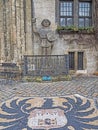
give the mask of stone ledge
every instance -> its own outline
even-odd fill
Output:
[[[21,78],[22,72],[20,71],[18,66],[14,63],[1,63],[0,66],[0,78],[9,79],[17,79],[17,80]]]

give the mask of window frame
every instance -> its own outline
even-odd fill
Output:
[[[60,20],[62,19],[60,18],[65,18],[65,26],[64,24],[65,27],[68,26],[67,23],[67,18],[72,18],[72,25],[69,26],[75,25],[74,24],[74,0],[59,0],[59,25],[62,26]],[[60,7],[61,2],[72,2],[72,16],[68,15],[69,16],[61,16],[60,12],[61,14],[61,5]]]
[[[90,2],[91,3],[90,6],[91,4],[90,8],[90,12],[91,16],[85,17],[85,19],[88,18],[90,20],[89,24],[90,22],[89,26],[83,26],[85,27],[89,27],[94,26],[93,17],[93,5],[94,7],[93,3],[95,3],[91,0],[56,0],[56,19],[55,19],[58,25],[61,26],[62,26],[60,22],[60,19],[65,17],[66,18],[72,18],[72,26],[76,26],[79,27],[79,18],[84,18],[84,17],[79,17],[79,2]],[[67,16],[64,16],[64,17],[60,15],[60,11],[61,13],[60,8],[60,3],[64,1],[70,1],[68,2],[72,1],[73,5],[72,10],[72,17],[68,16],[70,17]],[[67,26],[65,23],[65,28]]]
[[[79,0],[78,3],[78,27],[88,27],[92,26],[92,0]],[[88,16],[79,16],[79,8],[80,10],[79,6],[80,2],[83,3],[90,3],[90,10],[89,14],[91,15]],[[79,21],[80,17],[82,19],[84,19],[84,26],[79,26]],[[86,26],[86,18],[90,19],[89,20],[89,24],[90,25]],[[84,13],[85,13],[85,12],[84,11]]]
[[[78,51],[73,51],[71,50],[68,52],[68,55],[69,55],[69,69],[70,71],[85,70],[86,69],[86,59],[85,58],[86,58],[85,51],[78,50]],[[82,61],[81,61],[81,59],[79,59],[79,53],[82,53]],[[80,65],[81,63],[82,62],[82,65]],[[71,57],[70,57],[71,56]],[[81,58],[81,57],[80,57]],[[73,59],[72,59],[73,58]]]
[[[77,70],[84,70],[84,52],[82,51],[78,51],[77,54]]]
[[[75,70],[75,52],[73,51],[69,51],[68,56],[69,54],[69,70]],[[73,59],[72,60],[72,58],[73,58]]]

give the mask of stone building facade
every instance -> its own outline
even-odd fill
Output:
[[[24,55],[46,55],[45,49],[46,45],[48,49],[47,54],[52,55],[64,55],[65,53],[69,54],[70,60],[70,70],[71,70],[78,73],[78,72],[85,73],[93,73],[97,71],[98,69],[98,45],[97,32],[98,28],[97,26],[98,16],[97,11],[98,13],[98,1],[96,0],[61,0],[0,0],[0,62],[2,63],[4,62],[17,63],[17,65],[20,65],[23,59]],[[67,26],[73,27],[71,31],[68,31],[71,29],[63,29],[63,30],[60,28],[62,25],[66,27]],[[87,29],[88,31],[88,32],[84,32],[79,30],[79,25],[83,30],[83,27]],[[89,28],[90,28],[90,30],[92,25],[94,27],[94,31],[89,32]],[[82,17],[81,10],[84,11],[84,15]],[[86,19],[88,19],[87,26],[86,23]],[[84,25],[83,22],[83,21],[80,20],[84,20]],[[91,20],[91,23],[88,22]],[[65,9],[67,8],[68,10]]]

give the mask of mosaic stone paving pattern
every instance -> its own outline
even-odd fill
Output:
[[[21,97],[17,97],[13,99],[9,100],[5,102],[0,105],[0,130],[98,130],[98,109],[92,99],[88,99],[84,97],[77,94],[73,95],[72,95],[64,97],[55,97],[51,98],[47,97],[43,98],[37,98],[39,97],[33,98],[29,97],[25,98]]]

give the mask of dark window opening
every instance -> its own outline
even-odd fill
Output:
[[[84,53],[82,52],[78,52],[78,70],[83,70],[83,61]]]
[[[75,68],[75,52],[69,52],[69,68],[70,70],[74,70]]]

